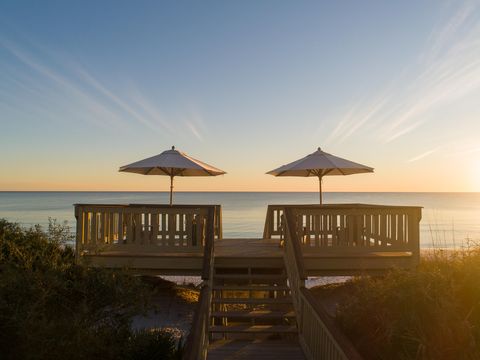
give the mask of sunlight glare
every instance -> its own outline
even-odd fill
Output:
[[[471,175],[472,187],[472,191],[479,192],[480,192],[480,160],[478,160],[472,163]]]

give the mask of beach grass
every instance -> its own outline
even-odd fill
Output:
[[[339,325],[366,359],[480,359],[480,251],[477,247],[463,251],[433,251],[423,258],[416,271],[393,270],[381,277],[357,277],[346,283],[313,290],[319,298],[333,297],[337,303],[335,317]]]
[[[38,226],[26,229],[0,218],[0,358],[5,359],[147,359],[153,358],[172,359],[179,357],[178,346],[171,334],[161,329],[146,329],[132,330],[131,323],[133,316],[146,312],[149,308],[151,295],[155,293],[155,286],[123,270],[116,271],[89,267],[75,263],[74,252],[66,243],[70,242],[71,231],[64,225],[51,220],[49,228],[44,230]]]

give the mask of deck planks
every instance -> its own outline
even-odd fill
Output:
[[[380,272],[392,267],[411,268],[415,262],[411,252],[399,251],[377,251],[365,252],[343,251],[339,248],[338,251],[324,251],[304,252],[303,256],[306,268],[309,276],[336,275],[348,275],[356,273]],[[157,251],[148,250],[148,252],[132,251],[102,251],[95,253],[85,253],[84,256],[91,265],[114,268],[125,267],[142,271],[156,272],[159,274],[200,275],[202,263],[203,254],[198,252],[187,252],[181,247],[176,251],[161,252],[161,245]],[[237,238],[230,239],[215,239],[214,252],[216,266],[227,267],[275,268],[283,265],[284,248],[279,245],[279,239]]]

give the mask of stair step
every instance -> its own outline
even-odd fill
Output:
[[[292,303],[291,297],[282,297],[278,298],[213,298],[212,301],[213,303],[234,304],[276,304],[285,303],[287,304]]]
[[[243,311],[229,311],[221,312],[223,311],[212,312],[211,317],[221,317],[244,318],[265,319],[286,318],[291,318],[295,317],[295,313],[292,311],[282,311],[260,310],[254,310],[250,311],[247,310]]]
[[[215,333],[298,333],[296,326],[282,325],[236,325],[234,326],[211,326],[209,329],[210,332]]]
[[[290,289],[286,286],[271,286],[265,285],[267,286],[259,285],[213,285],[213,290],[242,291],[287,291]]]
[[[221,279],[244,280],[268,280],[272,281],[279,280],[284,280],[288,277],[284,274],[215,274],[214,276],[214,280],[217,279]]]

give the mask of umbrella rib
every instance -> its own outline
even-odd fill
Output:
[[[181,174],[184,170],[183,168],[179,169],[181,168],[173,168],[172,166],[171,170],[171,174],[173,174],[170,176],[181,176]],[[173,170],[175,169],[178,171]]]
[[[148,168],[144,175],[148,175],[156,168],[154,167],[150,168]]]

